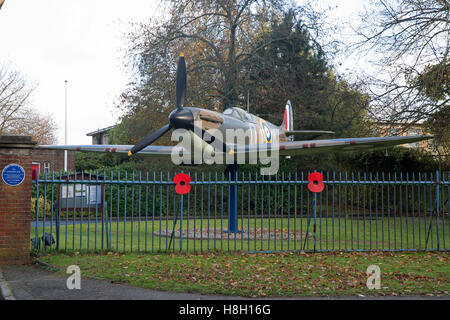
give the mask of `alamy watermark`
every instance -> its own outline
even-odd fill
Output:
[[[68,274],[72,274],[68,278],[66,282],[67,289],[71,290],[75,289],[80,290],[81,288],[81,271],[78,265],[71,265],[69,267],[68,265],[66,272]]]
[[[277,173],[279,168],[279,129],[269,129],[266,127],[264,131],[258,132],[255,128],[245,130],[240,128],[236,129],[225,129],[225,137],[220,130],[215,130],[213,134],[207,131],[201,130],[201,121],[197,121],[193,132],[185,129],[177,129],[172,132],[171,140],[179,143],[172,151],[171,158],[173,163],[177,165],[186,164],[255,164],[268,165],[268,167],[263,167],[260,171],[262,175],[272,175]],[[254,143],[259,133],[259,139],[266,143]]]
[[[367,276],[368,274],[368,278],[366,284],[366,285],[369,290],[377,289],[377,290],[381,288],[381,270],[379,266],[377,265],[370,265],[366,271]]]

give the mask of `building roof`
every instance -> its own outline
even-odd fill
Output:
[[[100,129],[97,130],[86,134],[87,136],[91,136],[102,133],[106,132],[110,130],[116,126],[117,125],[113,125],[108,127]]]

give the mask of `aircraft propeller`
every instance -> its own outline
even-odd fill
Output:
[[[174,128],[187,128],[193,125],[194,118],[191,111],[188,109],[184,108],[184,105],[186,93],[186,67],[184,55],[180,54],[177,68],[176,85],[176,108],[169,116],[169,123],[140,140],[128,153],[129,156],[133,155],[154,142],[171,129]]]
[[[176,109],[171,112],[169,116],[169,123],[140,140],[136,145],[132,147],[128,154],[130,156],[138,152],[154,142],[171,129],[185,129],[202,133],[202,137],[204,137],[206,131],[196,126],[193,111],[188,107],[184,107],[186,92],[186,67],[184,55],[180,53],[180,57],[178,62],[176,80]],[[230,148],[222,141],[216,137],[211,140],[217,148],[224,152],[230,153]]]

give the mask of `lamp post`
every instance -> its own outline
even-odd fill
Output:
[[[67,145],[67,85],[68,81],[66,79],[65,82],[65,141],[65,145]],[[64,171],[67,172],[67,156],[68,154],[66,149],[64,152]]]

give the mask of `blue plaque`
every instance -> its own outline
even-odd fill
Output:
[[[9,164],[3,169],[2,174],[2,178],[4,182],[8,185],[12,186],[16,186],[20,185],[23,181],[25,177],[25,173],[24,168],[17,164]]]

